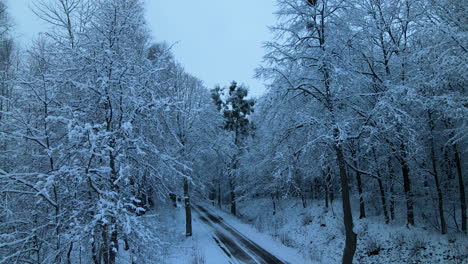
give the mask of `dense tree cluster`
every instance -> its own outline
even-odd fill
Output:
[[[342,263],[351,263],[356,245],[350,202],[358,200],[361,219],[369,215],[381,215],[385,223],[404,221],[409,226],[418,225],[437,229],[443,234],[449,231],[467,231],[465,186],[466,164],[467,104],[466,6],[460,1],[362,0],[345,1],[341,0],[306,1],[302,0],[279,0],[278,23],[271,28],[276,38],[266,44],[267,51],[263,65],[258,71],[258,75],[270,81],[269,92],[259,100],[254,119],[258,127],[253,145],[243,164],[245,173],[251,175],[245,185],[258,188],[245,188],[252,195],[271,195],[272,199],[289,195],[302,198],[306,207],[305,198],[325,199],[327,203],[339,192],[342,200],[347,243]]]
[[[145,223],[139,218],[157,198],[165,198],[169,192],[179,193],[183,182],[186,198],[189,184],[196,184],[195,160],[200,159],[207,139],[200,128],[216,109],[211,103],[209,93],[200,80],[190,75],[176,62],[165,44],[152,44],[145,24],[143,4],[140,0],[52,0],[37,1],[33,9],[39,17],[51,24],[51,30],[39,36],[18,62],[13,60],[12,43],[8,36],[8,19],[3,1],[1,7],[1,61],[0,134],[1,140],[0,167],[0,263],[68,263],[79,258],[84,263],[115,263],[119,251],[128,250],[135,263],[148,263],[156,261],[158,255],[147,251],[158,244],[158,237],[146,231]],[[13,71],[15,63],[21,64],[20,70]]]

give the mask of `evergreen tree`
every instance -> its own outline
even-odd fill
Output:
[[[222,112],[224,119],[224,129],[233,133],[234,146],[235,148],[230,168],[229,179],[231,202],[231,213],[236,216],[236,194],[235,190],[236,182],[235,182],[237,171],[239,167],[239,157],[242,153],[244,145],[244,140],[250,135],[251,135],[254,129],[253,123],[249,121],[248,116],[254,111],[255,99],[246,99],[248,93],[248,89],[242,86],[238,86],[234,80],[228,89],[228,97],[223,101],[224,88],[217,87],[211,90],[212,94],[212,98],[218,110]]]

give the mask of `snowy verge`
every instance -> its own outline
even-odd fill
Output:
[[[315,201],[306,208],[302,207],[300,201],[294,200],[284,200],[279,203],[276,214],[272,215],[271,199],[255,199],[248,201],[244,201],[237,204],[240,218],[244,223],[226,213],[219,213],[228,222],[244,233],[253,234],[252,239],[272,252],[279,252],[283,249],[273,247],[279,243],[285,245],[289,249],[300,253],[308,260],[305,262],[289,261],[293,263],[340,263],[344,242],[344,230],[342,222],[341,206],[340,202],[335,202],[332,210],[324,210],[322,201]],[[358,243],[355,258],[355,263],[454,263],[468,263],[468,240],[466,235],[458,234],[443,235],[415,227],[409,228],[397,225],[385,225],[379,218],[355,219],[355,231],[358,235]],[[277,243],[265,242],[270,240]]]
[[[158,251],[161,255],[161,263],[168,264],[220,264],[229,263],[229,259],[222,251],[214,241],[212,231],[197,218],[197,214],[192,211],[192,219],[193,237],[185,237],[185,211],[183,207],[174,208],[170,205],[163,205],[156,209],[160,213],[158,220],[154,219],[154,224],[159,226],[157,235],[161,236],[162,246]]]

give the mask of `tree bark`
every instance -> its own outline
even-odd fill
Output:
[[[359,197],[360,213],[359,219],[365,218],[366,217],[364,200],[363,197],[363,191],[361,179],[361,173],[358,171],[356,171],[356,178],[358,190]],[[357,167],[356,161],[355,163],[355,167]]]
[[[414,226],[415,222],[414,217],[413,196],[411,189],[411,183],[409,173],[410,175],[410,169],[406,159],[406,148],[404,144],[403,143],[399,146],[402,152],[402,156],[400,160],[400,163],[402,167],[403,182],[406,201],[407,209],[407,224],[413,226]]]
[[[388,224],[389,222],[389,218],[387,210],[386,201],[385,192],[382,179],[380,172],[376,154],[375,151],[374,147],[372,150],[377,173],[377,177],[376,179],[378,183],[379,187],[380,198],[381,200],[383,215],[384,213],[385,223]]]
[[[186,235],[187,237],[192,236],[192,225],[191,208],[189,196],[189,186],[187,177],[184,177],[183,179],[184,199],[185,215],[186,225]]]
[[[234,185],[233,181],[235,180],[231,179],[230,183],[231,189],[231,214],[235,216],[237,212],[235,211],[237,211],[236,206],[236,193],[234,191]]]
[[[390,206],[389,204],[390,210],[390,218],[391,220],[395,220],[395,210],[394,191],[394,169],[392,166],[391,162],[391,158],[389,158],[387,162],[388,170],[389,170],[390,182],[390,196],[389,201],[390,199]]]
[[[219,176],[218,185],[218,205],[220,209],[222,206],[221,187],[221,176]]]
[[[324,187],[325,197],[325,206],[328,210],[329,206],[329,195],[328,182],[326,178],[325,179]],[[326,177],[328,177],[327,175]]]
[[[380,195],[382,205],[382,209],[384,216],[386,225],[387,224],[389,223],[389,216],[387,210],[386,200],[385,191],[383,185],[382,179],[381,178],[377,178],[378,183],[379,187]]]
[[[233,188],[235,187],[231,186],[231,214],[235,216],[236,216],[236,200],[235,202],[236,196]]]
[[[108,264],[115,264],[116,257],[118,250],[118,234],[116,226],[116,220],[115,216],[111,215],[110,218],[111,226],[104,226],[105,230],[110,227],[110,246],[106,240],[106,245],[105,249],[108,260]],[[111,190],[115,193],[117,193],[119,188],[116,182],[118,177],[117,169],[115,163],[116,156],[114,155],[112,151],[109,151],[109,166],[111,170],[111,176],[110,180],[111,186]],[[117,207],[117,202],[115,197],[111,198],[115,204],[115,207]],[[110,145],[113,149],[114,143],[112,140]],[[103,234],[103,238],[108,236],[107,229],[104,237]]]
[[[305,193],[301,193],[301,198],[302,204],[304,209],[307,208],[307,199],[304,194]]]
[[[71,260],[71,253],[73,249],[73,241],[72,244],[71,242],[68,250],[67,253],[67,264],[71,264],[72,263]]]
[[[438,206],[440,222],[440,228],[441,234],[446,234],[447,232],[447,227],[444,214],[443,196],[439,180],[437,166],[435,151],[434,138],[432,134],[432,133],[434,129],[434,121],[433,121],[431,112],[428,112],[428,119],[429,125],[431,132],[431,137],[430,141],[431,147],[431,158],[433,174],[438,200]]]
[[[97,245],[96,244],[96,237],[94,237],[92,243],[91,242],[91,247],[93,263],[96,264],[100,264],[101,260],[99,252],[100,251]]]
[[[104,224],[102,232],[102,236],[103,244],[101,249],[100,250],[102,253],[102,257],[104,261],[104,264],[111,264],[113,263],[110,263],[110,259],[109,255],[110,249],[109,251],[108,235],[107,230],[108,226]],[[98,256],[99,260],[101,259],[101,256]]]
[[[461,216],[462,232],[466,233],[467,231],[467,210],[465,193],[463,177],[462,172],[462,166],[459,152],[456,145],[454,145],[455,159],[456,166],[459,186],[460,201],[461,211]]]
[[[434,179],[438,198],[438,206],[439,214],[441,229],[441,234],[446,234],[447,230],[446,221],[445,222],[444,211],[443,200],[443,196],[438,177],[438,173],[436,164],[434,146],[432,142],[431,151],[431,156],[433,172]]]
[[[343,217],[345,229],[346,238],[344,251],[342,261],[343,264],[352,264],[354,255],[356,250],[357,238],[357,234],[353,230],[353,222],[348,183],[348,179],[342,146],[339,142],[336,142],[335,147],[336,156],[340,174],[340,178],[342,193],[342,197]],[[335,138],[338,138],[339,131],[335,128]]]
[[[276,205],[275,198],[274,194],[271,194],[273,209],[273,210],[272,214],[275,215],[276,213]]]

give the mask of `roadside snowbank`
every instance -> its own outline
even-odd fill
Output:
[[[324,210],[322,201],[314,202],[304,209],[299,201],[293,200],[284,200],[279,203],[276,214],[272,215],[272,205],[270,199],[256,199],[238,203],[238,209],[241,219],[250,225],[236,223],[236,220],[224,213],[223,217],[244,233],[258,233],[249,231],[253,227],[264,234],[254,236],[253,240],[257,239],[262,246],[273,252],[279,251],[272,245],[276,244],[267,242],[261,244],[262,239],[266,239],[271,236],[289,248],[297,250],[306,258],[307,262],[290,261],[293,263],[340,263],[342,251],[344,244],[344,228],[342,224],[341,205],[338,201],[333,204],[333,210]],[[417,228],[407,228],[402,226],[386,225],[380,219],[369,218],[365,219],[355,219],[355,231],[358,235],[358,244],[354,262],[363,264],[374,263],[468,263],[468,239],[466,235],[460,234],[443,235]]]

